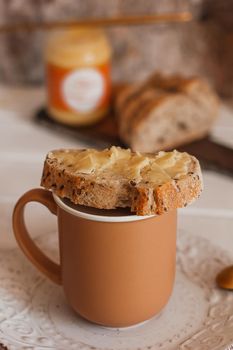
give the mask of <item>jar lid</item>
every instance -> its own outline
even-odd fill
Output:
[[[45,59],[50,63],[64,67],[91,66],[100,64],[106,61],[111,56],[111,47],[104,32],[100,29],[86,28],[73,28],[63,31],[57,31],[50,34],[47,41],[45,52]]]

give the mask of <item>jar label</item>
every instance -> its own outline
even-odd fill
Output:
[[[91,67],[70,68],[60,67],[50,63],[48,63],[46,67],[47,79],[47,100],[48,106],[61,112],[73,112],[76,117],[92,113],[96,113],[98,110],[106,108],[109,104],[111,91],[110,66],[109,61],[99,66]]]
[[[105,82],[101,73],[97,70],[93,68],[82,68],[70,72],[65,78],[62,85],[62,92],[65,101],[71,109],[81,113],[89,112],[93,110],[98,106],[101,99],[105,91]]]

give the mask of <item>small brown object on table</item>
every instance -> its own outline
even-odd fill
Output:
[[[216,282],[218,286],[219,287],[223,289],[229,290],[233,291],[233,265],[225,268],[221,271],[219,273],[216,278]]]

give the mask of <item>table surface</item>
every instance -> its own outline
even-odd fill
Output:
[[[84,142],[71,140],[67,137],[61,137],[33,123],[32,116],[36,110],[44,104],[44,95],[42,89],[34,88],[10,88],[0,87],[0,128],[1,132],[0,143],[0,172],[1,176],[0,187],[0,246],[2,251],[16,247],[11,227],[11,213],[15,202],[20,195],[30,188],[39,187],[44,157],[49,150],[58,148],[89,147]],[[223,249],[233,258],[233,178],[211,171],[204,171],[204,191],[200,199],[191,206],[179,211],[179,228],[181,229],[189,227],[193,235],[197,235],[207,239],[213,244]],[[45,209],[31,204],[26,213],[29,228],[33,231],[31,236],[36,237],[46,231],[55,229],[55,219],[48,214]],[[213,138],[222,143],[233,148],[233,111],[228,105],[222,105],[220,116],[212,131]],[[39,220],[42,214],[47,220]]]

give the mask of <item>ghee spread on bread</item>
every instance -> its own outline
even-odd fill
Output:
[[[118,176],[123,177],[137,181],[144,179],[155,183],[159,182],[163,182],[170,179],[172,176],[178,178],[186,173],[190,162],[190,156],[186,153],[181,153],[176,151],[170,152],[159,152],[156,157],[145,154],[131,152],[130,149],[123,149],[119,147],[112,146],[111,148],[100,151],[93,149],[88,149],[78,153],[73,153],[61,151],[61,153],[57,152],[56,155],[62,157],[64,166],[68,166],[72,170],[77,173],[90,174],[95,174],[108,171],[112,173],[113,176]]]

